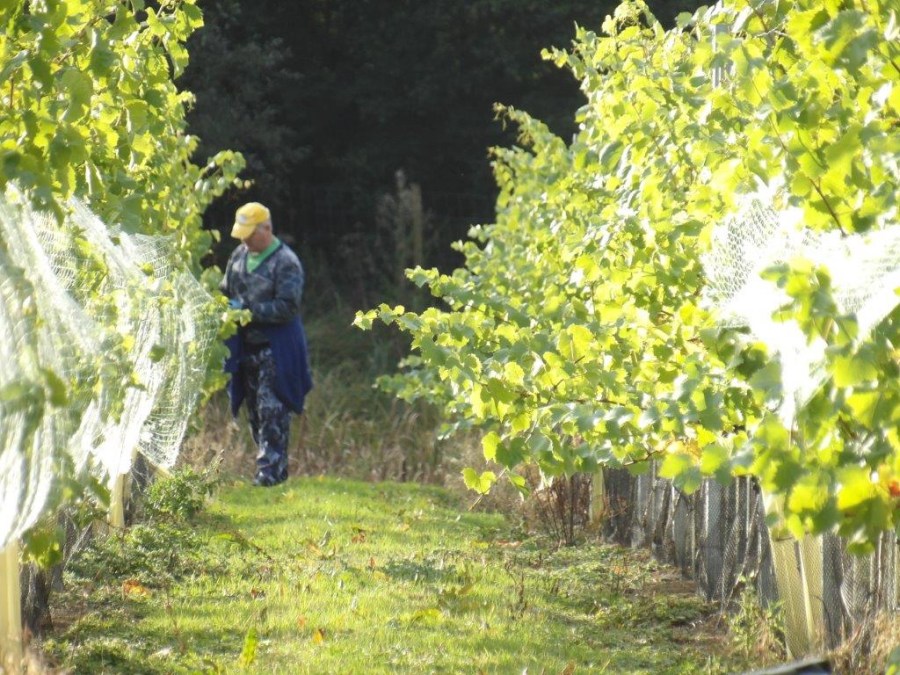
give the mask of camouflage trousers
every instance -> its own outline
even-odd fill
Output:
[[[281,402],[275,393],[276,369],[273,354],[269,347],[262,350],[245,355],[241,364],[241,375],[244,379],[246,395],[245,400],[252,436],[258,448],[255,480],[257,484],[273,485],[287,480],[288,464],[287,450],[290,425],[290,409]]]

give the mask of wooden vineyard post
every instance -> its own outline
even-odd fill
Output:
[[[130,474],[131,470],[134,466],[138,452],[136,448],[131,453],[127,465],[126,471],[115,473],[110,485],[110,502],[108,518],[108,525],[112,528],[122,530],[125,526],[125,504],[128,497],[128,493],[130,482]]]
[[[0,666],[5,672],[20,673],[23,654],[20,585],[19,554],[19,542],[13,542],[0,552],[0,601]]]
[[[791,657],[797,658],[809,655],[824,647],[824,613],[822,605],[823,583],[822,569],[823,561],[821,536],[805,536],[799,542],[786,533],[778,537],[770,530],[769,535],[778,594],[784,615],[786,648]],[[763,497],[766,513],[781,512],[778,501],[763,491]]]
[[[825,637],[824,633],[825,623],[823,600],[824,595],[823,576],[823,540],[821,536],[806,535],[799,543],[798,547],[799,565],[801,574],[808,649],[810,653],[818,652],[825,647]]]
[[[109,526],[115,529],[123,529],[125,525],[124,511],[125,499],[125,490],[127,474],[118,474],[112,481],[110,496],[110,503],[108,519]]]
[[[592,477],[588,519],[592,528],[598,528],[607,511],[607,500],[605,490],[604,477],[602,468],[598,468]]]

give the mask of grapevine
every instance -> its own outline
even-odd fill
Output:
[[[829,270],[800,259],[769,269],[764,275],[790,298],[778,313],[779,321],[795,321],[809,340],[823,340],[828,378],[788,423],[775,414],[785,395],[780,361],[739,329],[722,327],[703,298],[707,282],[702,262],[715,227],[763,189],[776,210],[799,209],[806,229],[851,235],[897,227],[900,83],[897,10],[886,2],[795,0],[791,2],[728,0],[679,18],[678,27],[665,32],[641,2],[624,2],[604,24],[605,38],[579,27],[571,50],[549,49],[544,56],[575,73],[587,100],[577,114],[580,131],[568,144],[521,110],[502,108],[503,117],[521,129],[518,146],[494,150],[494,170],[500,188],[495,223],[472,228],[470,240],[458,245],[466,265],[450,274],[415,268],[408,275],[444,303],[419,313],[385,305],[356,317],[361,328],[379,319],[410,333],[415,351],[404,373],[381,381],[402,397],[428,399],[442,408],[454,426],[482,428],[484,455],[521,486],[516,467],[535,462],[546,475],[570,474],[606,466],[627,466],[638,472],[654,459],[677,486],[690,492],[705,477],[751,476],[780,501],[782,522],[795,534],[839,529],[859,552],[868,549],[879,532],[897,527],[900,450],[899,310],[895,309],[869,334],[860,336],[854,315],[837,313]],[[470,486],[487,491],[497,474],[468,472]]]

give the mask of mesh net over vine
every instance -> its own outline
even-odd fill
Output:
[[[52,216],[33,211],[13,189],[0,198],[0,396],[0,547],[16,538],[39,518],[62,462],[79,471],[91,471],[104,481],[129,471],[136,450],[158,467],[174,465],[189,419],[197,403],[218,324],[211,297],[180,261],[168,237],[122,233],[106,226],[79,201],[72,200],[68,214],[60,225]]]
[[[738,213],[715,226],[704,266],[708,280],[706,300],[717,310],[719,325],[748,328],[751,338],[763,342],[781,365],[784,397],[778,412],[785,425],[792,426],[795,414],[815,393],[826,377],[823,340],[809,342],[794,321],[777,321],[772,314],[789,300],[786,293],[760,275],[766,268],[798,258],[826,267],[831,277],[833,297],[839,313],[856,315],[859,340],[865,339],[900,302],[900,225],[859,235],[804,230],[800,210],[776,211],[762,195],[748,199]],[[831,533],[799,541],[774,537],[768,545],[777,593],[769,593],[784,601],[785,633],[790,652],[800,655],[820,632],[828,645],[835,646],[878,608],[895,610],[900,591],[898,584],[896,534],[887,532],[879,539],[875,554],[863,558],[846,555],[846,542]],[[709,541],[722,548],[712,558],[746,564],[740,552],[748,525],[739,515],[743,508],[721,511],[724,502],[706,500],[707,512],[732,529],[729,536],[723,530],[710,533]],[[776,504],[763,493],[764,510],[756,505],[746,513],[761,520]],[[712,577],[727,588],[740,577],[728,575],[726,567]]]
[[[854,314],[858,324],[858,339],[864,339],[900,302],[900,225],[859,235],[843,235],[839,232],[816,232],[802,228],[800,209],[777,211],[768,205],[772,202],[761,195],[747,198],[741,210],[713,228],[711,248],[703,262],[708,281],[706,300],[718,311],[719,325],[748,327],[753,338],[764,343],[781,364],[784,398],[779,413],[785,423],[790,424],[796,410],[807,402],[824,380],[824,342],[820,339],[810,343],[795,322],[773,320],[773,313],[790,300],[785,292],[760,275],[767,268],[799,257],[827,268],[831,277],[835,303],[841,314]]]

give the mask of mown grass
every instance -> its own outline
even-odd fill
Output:
[[[502,673],[670,673],[733,672],[745,666],[730,656],[712,606],[701,601],[690,587],[640,552],[594,543],[559,550],[514,531],[502,515],[466,511],[451,493],[439,487],[319,478],[294,478],[274,489],[252,488],[242,481],[223,487],[209,507],[190,523],[176,519],[137,527],[123,534],[99,539],[67,568],[66,590],[55,599],[54,629],[43,645],[48,667],[87,673],[181,673],[196,672],[323,673],[435,672]]]

